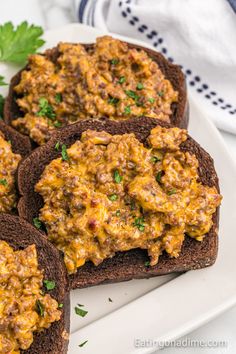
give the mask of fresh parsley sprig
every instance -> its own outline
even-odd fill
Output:
[[[40,26],[30,25],[25,21],[18,25],[15,29],[11,22],[8,22],[0,26],[0,61],[14,63],[23,65],[26,61],[29,54],[34,54],[45,42],[41,37],[43,33],[43,30]]]

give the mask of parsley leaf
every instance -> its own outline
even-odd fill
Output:
[[[138,91],[139,90],[141,90],[145,87],[144,86],[141,82],[139,82],[136,87]]]
[[[62,102],[62,97],[61,93],[56,93],[55,95],[55,99],[56,103],[60,104],[58,103]]]
[[[55,281],[45,280],[43,282],[46,289],[49,290],[53,290],[54,289],[56,285]]]
[[[4,86],[9,85],[4,81],[4,77],[0,75],[0,86]]]
[[[54,147],[56,151],[59,151],[60,146],[60,142],[58,141],[55,145],[55,147]]]
[[[158,161],[162,161],[161,160],[160,158],[156,156],[152,156],[151,158],[151,162],[155,163],[154,164],[158,162]]]
[[[110,199],[108,200],[115,201],[118,199],[118,196],[115,194],[113,194],[107,197]]]
[[[69,157],[67,152],[67,148],[65,144],[62,144],[61,151],[62,160],[65,161],[69,161]]]
[[[134,91],[130,90],[125,90],[126,95],[131,98],[135,100],[135,101],[139,99],[139,97]]]
[[[147,100],[151,103],[154,103],[155,101],[155,99],[151,97]]]
[[[137,227],[139,231],[144,231],[145,227],[144,222],[144,218],[142,217],[137,217],[137,219],[136,217],[133,225]]]
[[[61,302],[58,306],[58,308],[63,308],[64,304],[62,303]]]
[[[121,182],[123,178],[119,173],[118,169],[117,171],[116,169],[114,172],[114,180],[117,184],[121,183]]]
[[[177,190],[174,188],[170,190],[166,193],[170,196],[174,194],[176,194]]]
[[[121,214],[120,210],[117,210],[116,212],[116,216],[120,216]]]
[[[120,100],[119,99],[114,97],[110,97],[108,100],[108,103],[114,105],[118,104]]]
[[[39,99],[39,108],[40,108],[38,112],[37,113],[38,116],[46,117],[53,120],[56,116],[55,112],[54,112],[53,108],[49,103],[47,99],[42,97],[42,98]]]
[[[131,109],[130,106],[126,106],[124,110],[124,114],[126,114],[126,115],[131,113]]]
[[[7,186],[7,184],[8,184],[6,179],[0,179],[0,185]]]
[[[36,300],[36,312],[42,317],[44,317],[44,306],[40,300]]]
[[[41,229],[42,225],[42,223],[39,219],[39,217],[38,219],[37,217],[33,219],[33,223],[34,225],[37,229]]]
[[[113,65],[117,65],[119,63],[119,59],[118,58],[114,58],[110,60],[110,63]]]
[[[53,127],[59,128],[63,125],[62,124],[60,121],[56,121],[53,125],[55,126]]]
[[[86,311],[77,306],[75,308],[75,313],[80,316],[83,317],[85,317],[87,315],[88,311]]]
[[[3,114],[4,102],[5,100],[3,96],[1,94],[0,96],[0,120],[3,116]]]
[[[163,97],[164,93],[163,91],[159,91],[158,93],[159,97]]]
[[[28,55],[36,52],[38,48],[42,46],[46,42],[40,38],[43,33],[43,29],[41,27],[33,25],[29,25],[26,21],[24,21],[14,29],[13,23],[8,22],[0,26],[0,61],[9,62],[20,64],[24,64],[26,62]]]
[[[79,344],[79,347],[83,347],[88,341],[89,340],[84,341],[83,343]]]
[[[147,261],[144,263],[145,267],[149,267],[150,265],[150,261]]]
[[[127,79],[123,76],[121,76],[118,81],[119,84],[121,84],[125,82],[126,80]]]
[[[156,176],[156,180],[157,182],[161,182],[162,172],[163,171],[159,171]]]

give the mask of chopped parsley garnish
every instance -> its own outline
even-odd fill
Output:
[[[108,196],[109,200],[114,201],[116,201],[118,198],[117,194],[113,194]]]
[[[139,90],[142,90],[144,87],[142,83],[140,82],[139,82],[136,87],[138,91]]]
[[[113,302],[113,301],[109,296],[108,300],[109,302]]]
[[[39,217],[38,219],[37,217],[33,219],[33,223],[34,225],[37,229],[41,229],[42,225],[42,223],[39,219]]]
[[[84,307],[84,305],[82,304],[76,304],[80,307]]]
[[[108,97],[108,103],[114,105],[118,104],[120,100],[119,99],[114,97],[110,97],[109,99]]]
[[[7,186],[7,184],[8,184],[6,179],[0,179],[0,185]]]
[[[5,100],[3,96],[1,94],[0,96],[0,119],[2,119],[3,115],[4,102]]]
[[[145,227],[144,222],[144,218],[142,217],[137,217],[137,219],[136,217],[133,225],[137,227],[139,231],[144,231]]]
[[[154,103],[155,101],[155,99],[151,97],[147,100],[151,103]]]
[[[124,114],[126,114],[126,115],[131,113],[131,109],[130,106],[126,106],[124,110]]]
[[[127,79],[123,76],[121,76],[118,81],[119,84],[123,84],[126,80]]]
[[[113,178],[114,176],[114,180],[117,184],[121,183],[121,182],[123,178],[119,173],[119,171],[117,170],[114,171],[114,175]]]
[[[131,210],[135,210],[136,208],[135,202],[133,199],[130,204],[130,208]]]
[[[0,75],[0,86],[4,86],[9,85],[4,81],[4,77]]]
[[[63,308],[64,304],[62,303],[61,302],[58,306],[58,308]]]
[[[164,93],[163,91],[159,91],[158,94],[160,97],[163,97]]]
[[[58,128],[62,126],[62,123],[60,121],[56,121],[53,125]]]
[[[151,158],[151,162],[155,163],[154,164],[162,160],[160,158],[156,156],[152,156]]]
[[[149,267],[150,265],[150,261],[147,261],[144,263],[145,267]]]
[[[80,316],[83,317],[85,317],[87,315],[88,311],[86,311],[77,306],[75,308],[75,313]]]
[[[43,283],[46,289],[48,290],[52,290],[54,289],[56,285],[55,281],[45,280],[44,279]]]
[[[114,58],[110,60],[110,63],[113,65],[117,65],[119,63],[119,59],[118,58]]]
[[[176,194],[177,190],[174,188],[170,190],[166,193],[169,195],[169,196],[175,194]]]
[[[88,341],[89,340],[84,341],[83,343],[79,344],[79,347],[83,347]]]
[[[55,96],[55,100],[57,104],[58,102],[58,104],[62,102],[62,97],[61,93],[56,93]]]
[[[56,151],[59,151],[60,147],[60,142],[58,141],[55,145],[55,147],[54,147]]]
[[[53,120],[55,119],[56,115],[54,111],[52,106],[49,103],[47,99],[42,97],[42,98],[39,99],[39,111],[37,113],[38,116],[46,117]]]
[[[139,96],[134,92],[136,91],[129,90],[125,90],[126,95],[131,98],[135,100],[135,101],[139,99]]]
[[[156,176],[156,180],[157,182],[161,182],[162,172],[163,171],[159,171]]]
[[[120,210],[117,210],[116,212],[116,216],[120,216],[121,214]]]
[[[44,316],[44,306],[40,300],[36,300],[36,310],[38,314],[42,317]]]
[[[67,152],[67,148],[65,144],[62,144],[61,148],[61,152],[62,160],[65,161],[69,161],[69,157]]]
[[[125,90],[126,95],[134,100],[136,105],[136,106],[140,107],[138,106],[143,106],[143,102],[140,101],[141,97],[137,95],[138,94],[134,91],[130,90]]]
[[[46,42],[40,38],[43,33],[43,29],[41,27],[33,25],[29,25],[25,20],[15,28],[11,22],[8,22],[0,26],[0,61],[6,62],[10,62],[20,64],[24,64],[27,59],[29,54],[32,54],[36,52],[38,48],[42,46]]]

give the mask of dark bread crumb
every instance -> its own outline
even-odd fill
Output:
[[[129,280],[135,278],[148,278],[153,276],[166,274],[174,272],[182,272],[193,269],[202,268],[213,264],[216,259],[218,247],[218,238],[217,231],[218,227],[219,207],[213,216],[213,226],[202,242],[199,242],[189,237],[185,239],[182,250],[178,258],[171,258],[165,253],[161,256],[157,265],[152,267],[145,266],[145,262],[149,260],[146,251],[138,249],[118,253],[112,258],[106,259],[103,263],[96,267],[90,262],[86,263],[83,267],[79,268],[76,274],[70,276],[70,286],[74,289],[106,283]],[[19,190],[22,197],[18,205],[18,209],[19,215],[32,223],[33,218],[38,216],[40,208],[43,206],[43,201],[40,195],[34,192],[34,186],[38,181],[45,167],[54,159],[60,156],[60,152],[55,150],[55,145],[57,141],[65,144],[69,147],[80,138],[83,131],[90,129],[101,131],[104,130],[112,134],[121,134],[133,132],[140,141],[144,143],[149,135],[151,130],[157,125],[170,128],[169,124],[149,118],[142,117],[128,120],[130,121],[116,122],[107,119],[103,120],[89,120],[80,122],[66,127],[56,132],[47,144],[38,148],[32,152],[30,156],[21,163],[18,173],[18,178]],[[188,137],[187,141],[181,144],[181,150],[195,154],[199,162],[199,179],[204,185],[215,186],[219,192],[218,178],[215,171],[213,161],[209,154],[201,148],[199,144],[190,137]]]
[[[39,263],[39,267],[44,270],[44,279],[56,280],[56,287],[50,291],[50,295],[57,300],[59,304],[63,302],[61,320],[52,324],[49,328],[37,333],[34,333],[34,341],[28,350],[23,350],[20,352],[27,354],[63,354],[67,353],[68,342],[65,338],[65,332],[69,333],[70,321],[70,300],[69,296],[67,272],[63,264],[61,255],[52,244],[48,242],[45,236],[40,234],[35,228],[25,221],[16,216],[5,214],[0,214],[0,240],[6,241],[14,250],[23,249],[30,245],[35,244],[36,246]]]

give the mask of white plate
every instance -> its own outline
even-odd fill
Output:
[[[190,98],[190,108],[191,114],[189,132],[212,156],[220,179],[221,192],[224,197],[221,210],[220,230],[219,234],[220,242],[219,254],[215,265],[206,269],[191,271],[179,276],[172,275],[153,278],[148,280],[140,280],[73,291],[71,295],[71,333],[69,349],[69,354],[81,353],[90,354],[111,354],[151,353],[156,350],[158,346],[134,347],[135,340],[150,340],[147,344],[152,344],[151,340],[158,342],[172,340],[189,332],[218,315],[236,303],[236,285],[234,273],[236,266],[236,239],[233,231],[236,227],[236,194],[235,190],[236,168],[227,151],[220,135],[213,125]],[[44,35],[47,42],[46,47],[52,47],[60,41],[91,42],[98,36],[105,33],[76,23],[56,30],[49,31]],[[84,309],[88,310],[88,315],[82,318],[74,314],[74,307],[77,303],[84,304]],[[5,65],[0,65],[1,74],[9,77],[15,72],[16,68]],[[130,42],[144,44],[124,37],[116,36]],[[87,344],[80,349],[79,344],[87,340]]]

